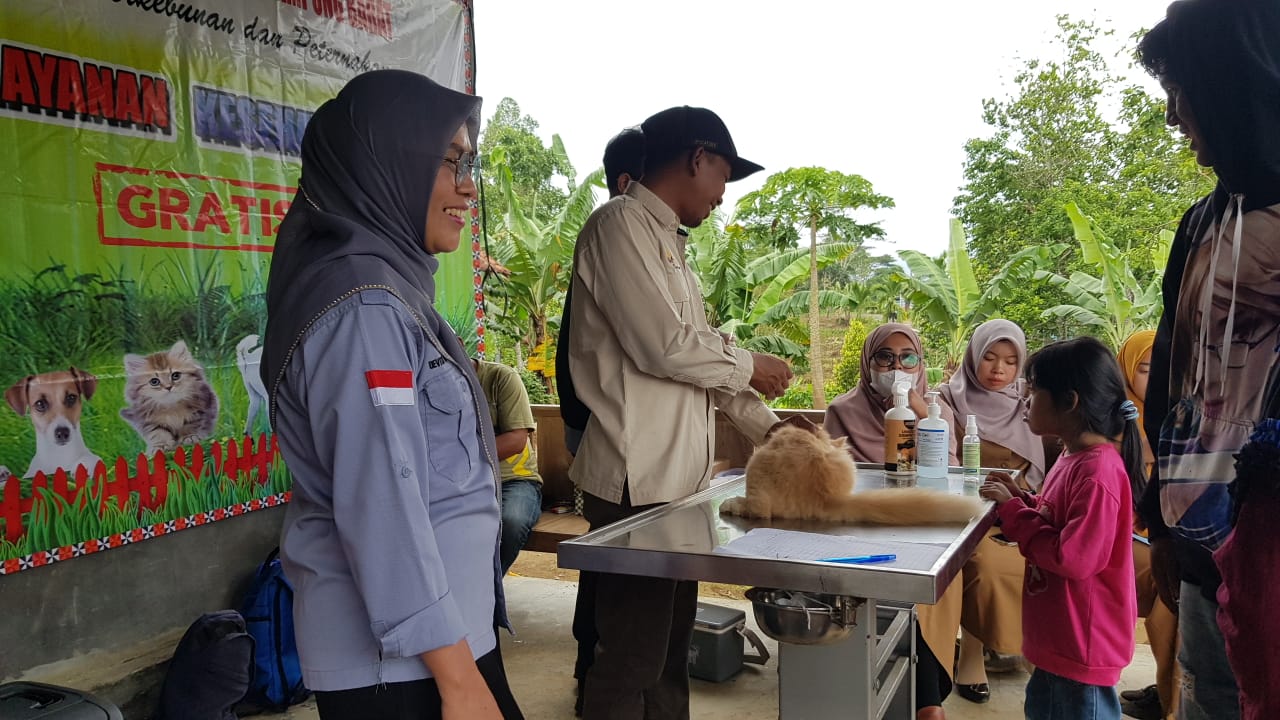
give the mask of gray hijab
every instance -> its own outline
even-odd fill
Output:
[[[1023,377],[1027,356],[1025,335],[1019,326],[1009,320],[995,319],[982,323],[975,331],[968,345],[962,366],[940,390],[942,400],[954,410],[957,424],[954,428],[957,436],[962,436],[967,416],[973,413],[977,418],[980,437],[1010,450],[1031,464],[1025,479],[1031,486],[1038,488],[1044,479],[1046,464],[1042,439],[1031,432],[1024,418],[1026,405],[1022,397]],[[1014,381],[1000,391],[987,390],[978,377],[978,367],[990,347],[1005,340],[1014,346],[1018,360]]]
[[[478,128],[480,98],[450,90],[421,75],[402,70],[378,70],[354,77],[335,97],[322,105],[309,122],[302,143],[302,173],[298,193],[279,229],[267,287],[267,323],[260,373],[269,393],[273,423],[280,380],[301,337],[335,302],[366,286],[384,287],[400,297],[470,379],[473,393],[480,393],[469,361],[457,337],[434,308],[434,275],[439,261],[424,249],[427,210],[436,175],[455,132],[466,121],[474,147]],[[479,402],[482,413],[487,416],[487,403]],[[488,417],[481,417],[482,426],[488,427]]]

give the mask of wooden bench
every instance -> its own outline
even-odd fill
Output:
[[[541,552],[555,552],[560,541],[571,539],[587,532],[588,524],[585,518],[572,512],[556,513],[548,509],[559,503],[568,502],[571,509],[575,488],[567,473],[572,459],[565,446],[563,422],[557,405],[532,405],[537,427],[536,437],[539,472],[543,479],[543,511],[523,550]],[[754,447],[721,413],[717,412],[715,453],[718,465],[725,467],[744,467]],[[825,412],[816,410],[776,410],[780,418],[803,414],[816,424],[821,424]]]

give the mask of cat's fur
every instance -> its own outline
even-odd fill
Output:
[[[180,446],[188,446],[204,440],[213,435],[219,412],[218,398],[206,380],[204,368],[198,364],[183,341],[179,340],[168,350],[145,356],[130,354],[124,355],[126,407],[119,413],[138,433],[146,443],[146,453],[151,454],[158,450],[170,452]]]
[[[834,522],[857,522],[896,525],[916,525],[964,523],[983,512],[983,502],[975,497],[959,496],[922,488],[886,488],[853,493],[856,469],[843,440],[833,441],[825,431],[818,429],[816,434],[796,427],[784,427],[776,431],[767,442],[756,450],[747,465],[745,496],[727,499],[721,506],[720,513],[759,518],[811,519]]]

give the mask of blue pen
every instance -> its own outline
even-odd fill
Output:
[[[820,559],[819,562],[824,562],[846,564],[866,564],[892,562],[896,560],[896,554],[880,554],[876,555],[866,555],[846,557],[837,557]]]

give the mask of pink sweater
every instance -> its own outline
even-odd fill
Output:
[[[1129,480],[1118,452],[1108,443],[1060,457],[1049,473],[1039,496],[1016,497],[999,507],[1004,533],[1017,543],[1027,561],[1023,607],[1023,654],[1036,668],[1089,685],[1116,686],[1123,668],[1132,660],[1137,612],[1131,541],[1132,504]]]

